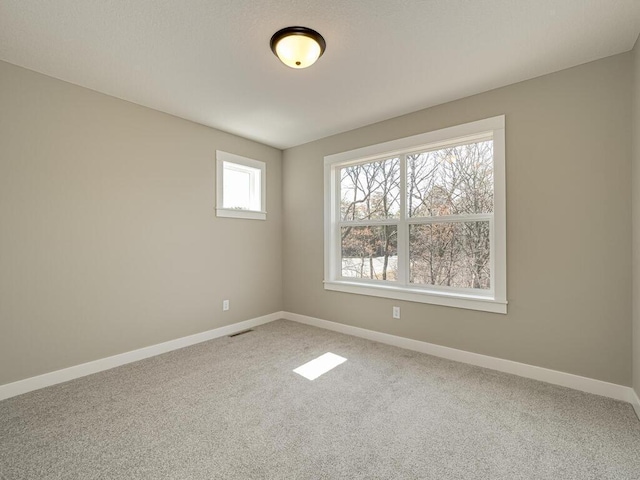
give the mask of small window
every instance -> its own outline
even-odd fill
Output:
[[[325,289],[367,295],[501,313],[506,313],[506,259],[504,117],[501,116],[325,157]]]
[[[217,217],[227,217],[266,220],[265,206],[266,202],[265,188],[266,178],[266,163],[221,151],[217,151]]]

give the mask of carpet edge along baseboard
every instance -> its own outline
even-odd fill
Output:
[[[640,401],[635,391],[630,387],[550,369],[415,340],[290,312],[280,311],[196,334],[51,372],[21,380],[0,386],[0,401],[5,399],[123,365],[206,341],[232,334],[280,319],[284,319],[419,352],[549,383],[630,403],[640,418]]]

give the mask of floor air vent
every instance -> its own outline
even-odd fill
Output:
[[[248,333],[253,331],[252,329],[248,329],[248,330],[241,331],[234,334],[232,334],[228,336],[229,338],[234,337]]]

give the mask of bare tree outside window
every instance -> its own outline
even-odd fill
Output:
[[[484,141],[422,153],[407,155],[407,186],[408,216],[415,217],[489,213],[493,212],[493,141]]]
[[[490,226],[488,221],[473,221],[473,215],[493,212],[493,141],[483,141],[411,155],[407,155],[407,211],[411,218],[426,217],[467,216],[466,221],[453,217],[450,222],[438,222],[410,226],[410,276],[409,281],[415,284],[436,285],[460,288],[490,289]]]
[[[342,273],[343,277],[367,278],[379,280],[397,280],[397,227],[389,225],[383,226],[347,227],[342,229]]]
[[[492,117],[324,156],[325,241],[324,290],[498,313],[507,313],[506,250],[506,184],[505,115]]]
[[[492,214],[494,201],[493,140],[483,140],[366,163],[343,167],[340,171],[340,196],[342,277],[392,281],[398,280],[398,228],[405,228],[409,249],[408,281],[412,284],[487,290],[491,288],[491,225],[485,214]],[[405,172],[406,180],[401,188],[401,171]],[[405,206],[401,205],[401,195],[405,195]]]
[[[393,218],[399,218],[400,212],[400,158],[395,158],[387,160],[351,166],[341,169],[341,214],[342,220],[363,220]]]
[[[410,281],[415,284],[436,285],[460,288],[490,289],[490,245],[489,222],[483,221],[477,222],[464,222],[436,223],[410,226]]]
[[[400,218],[400,158],[392,158],[386,160],[350,166],[341,170],[340,194],[341,198],[340,210],[342,221],[361,221]],[[373,225],[348,226],[341,228],[342,276],[346,277],[365,278],[380,280],[397,280],[397,225]]]

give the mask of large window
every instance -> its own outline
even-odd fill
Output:
[[[222,151],[216,151],[217,161],[217,216],[266,220],[265,202],[266,164],[262,162]]]
[[[506,313],[506,257],[504,147],[504,117],[501,116],[325,157],[325,289],[502,313]]]

